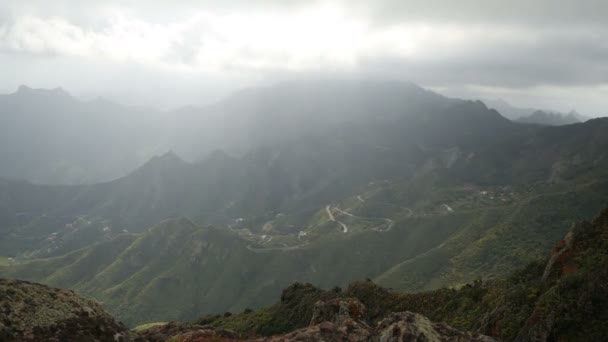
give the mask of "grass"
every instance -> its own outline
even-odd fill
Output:
[[[137,326],[133,329],[134,331],[138,332],[146,330],[153,327],[165,325],[168,323],[166,322],[151,322],[153,323],[148,323]]]

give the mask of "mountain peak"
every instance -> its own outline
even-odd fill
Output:
[[[42,96],[72,98],[70,94],[62,88],[58,87],[50,89],[42,88],[33,88],[26,85],[20,85],[17,90],[16,95],[25,96]]]
[[[169,150],[163,154],[152,157],[146,164],[152,164],[150,163],[166,165],[179,164],[185,164],[187,163],[172,150]]]
[[[161,155],[154,156],[133,172],[133,174],[150,173],[150,172],[155,173],[160,172],[163,174],[167,174],[172,173],[172,170],[181,169],[186,166],[191,165],[185,161],[174,152],[170,150],[165,153]]]
[[[517,119],[518,122],[524,123],[528,123],[553,126],[558,126],[571,124],[580,122],[581,120],[576,116],[571,113],[567,114],[563,114],[558,112],[554,112],[541,110],[535,110],[531,115]]]

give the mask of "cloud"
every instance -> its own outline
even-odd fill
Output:
[[[423,1],[411,0],[381,0],[377,1],[357,0],[343,0],[342,3],[347,3],[356,11],[368,15],[377,25],[389,25],[406,21],[420,21],[493,26],[512,26],[534,28],[576,27],[606,27],[606,16],[608,12],[608,2],[601,0],[512,0],[508,1],[500,0],[427,0]]]
[[[608,22],[608,2],[602,0],[564,1],[543,0],[481,1],[398,0],[368,1],[357,0],[281,1],[230,0],[226,1],[151,1],[136,0],[80,1],[58,0],[51,2],[38,0],[22,1],[7,0],[0,8],[0,54],[10,63],[26,56],[41,62],[62,59],[85,65],[115,65],[116,74],[132,64],[155,75],[175,73],[177,79],[189,73],[219,79],[244,79],[275,78],[279,75],[326,74],[331,73],[407,79],[428,86],[450,89],[553,89],[557,88],[598,89],[608,84]],[[593,108],[602,107],[596,96]]]
[[[98,29],[81,27],[60,17],[43,17],[31,15],[18,16],[10,23],[0,26],[0,49],[9,53],[24,53],[43,56],[60,55],[113,60],[119,62],[128,61],[172,68],[187,67],[202,70],[247,69],[292,69],[313,68],[321,64],[352,65],[370,42],[370,34],[364,24],[350,20],[336,10],[322,8],[303,11],[290,15],[283,13],[240,13],[225,15],[204,12],[194,13],[185,20],[162,24],[156,24],[122,14],[115,14],[108,18],[106,26]]]

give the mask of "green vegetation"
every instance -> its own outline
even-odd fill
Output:
[[[199,226],[188,220],[169,220],[140,235],[127,234],[54,258],[24,261],[17,265],[0,267],[1,276],[41,281],[55,286],[72,288],[101,301],[110,312],[131,326],[153,321],[191,320],[200,315],[227,311],[241,312],[246,308],[257,309],[271,303],[280,291],[296,279],[324,288],[343,286],[367,276],[381,285],[404,291],[425,291],[448,286],[461,286],[479,278],[498,279],[536,259],[543,257],[551,247],[550,239],[556,240],[566,232],[574,221],[592,215],[608,198],[605,182],[595,182],[587,185],[539,187],[528,192],[514,189],[517,199],[508,203],[485,204],[479,194],[485,187],[464,191],[459,188],[438,189],[420,200],[425,204],[413,204],[412,215],[406,210],[395,211],[393,228],[382,233],[370,229],[357,218],[337,216],[352,228],[347,235],[342,233],[336,224],[324,216],[324,208],[315,213],[314,218],[319,224],[291,249],[255,244],[248,236],[222,229]],[[351,199],[335,204],[354,215],[371,217],[386,215],[390,205],[373,202],[388,203],[402,188],[394,185],[389,192],[379,192],[383,196],[367,194],[365,203]],[[436,203],[453,203],[453,213],[435,212]],[[268,312],[259,310],[245,317],[267,316]],[[457,328],[465,328],[457,322],[452,322]],[[434,319],[433,313],[421,312]]]
[[[221,316],[217,315],[204,317],[196,323],[203,324],[210,324],[215,327],[219,327],[236,331],[248,336],[255,336],[259,335],[268,336],[291,331],[304,326],[308,324],[312,317],[312,310],[315,303],[320,300],[326,300],[335,298],[339,295],[339,291],[324,291],[314,287],[310,284],[305,284],[295,283],[284,290],[281,296],[281,301],[273,306],[261,309],[255,312],[244,312],[240,314]]]
[[[219,151],[200,163],[190,165],[171,153],[153,159],[128,176],[110,182],[84,186],[45,186],[13,181],[0,182],[0,255],[15,255],[19,263],[0,266],[0,276],[27,279],[72,289],[98,300],[119,319],[133,327],[146,322],[185,320],[220,312],[243,312],[247,307],[257,311],[221,318],[228,324],[252,326],[251,321],[269,321],[265,331],[280,331],[286,323],[262,308],[273,302],[280,290],[297,281],[328,289],[368,277],[380,285],[402,291],[431,291],[446,287],[460,288],[480,278],[497,280],[546,255],[554,241],[562,237],[574,222],[593,215],[608,202],[608,120],[600,119],[564,127],[540,127],[514,124],[478,102],[460,102],[390,119],[334,126],[307,136],[257,148],[235,158]],[[470,323],[467,315],[462,315],[458,328]],[[472,300],[463,299],[462,307]]]
[[[518,339],[523,340],[582,340],[593,341],[602,340],[608,333],[608,292],[605,287],[608,277],[605,266],[608,261],[608,209],[591,223],[584,222],[577,225],[557,244],[549,258],[534,262],[503,279],[487,281],[479,280],[456,289],[448,288],[418,293],[402,293],[384,288],[370,281],[356,282],[350,285],[346,291],[321,291],[309,285],[296,284],[285,290],[279,303],[256,312],[227,316],[209,316],[198,322],[236,331],[242,336],[252,336],[285,333],[305,326],[309,323],[313,300],[339,297],[359,299],[366,307],[364,319],[372,326],[391,312],[411,311],[420,313],[435,321],[440,321],[462,330],[475,331],[507,341]],[[581,336],[583,330],[586,336]]]

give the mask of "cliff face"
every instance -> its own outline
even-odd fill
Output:
[[[515,340],[520,341],[531,341],[559,339],[564,340],[578,339],[583,340],[602,340],[608,336],[608,273],[606,267],[608,263],[608,208],[591,222],[583,222],[576,225],[554,248],[540,280],[540,287],[544,290],[536,302],[532,312]]]

